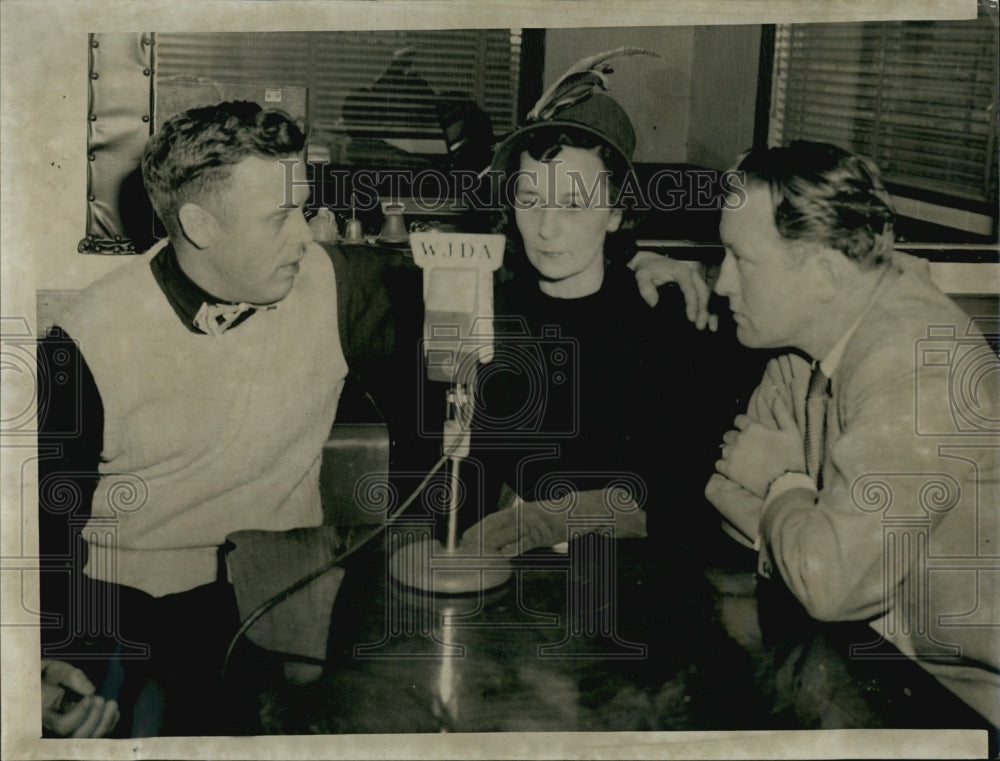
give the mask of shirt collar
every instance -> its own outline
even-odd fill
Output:
[[[174,247],[168,243],[150,260],[150,267],[154,278],[164,294],[168,302],[187,329],[194,333],[205,334],[207,331],[196,325],[196,319],[204,306],[225,305],[239,306],[233,302],[216,298],[197,285],[181,268]],[[252,307],[243,312],[224,329],[231,329],[242,323],[261,307]]]
[[[866,310],[863,310],[850,327],[823,359],[820,360],[819,365],[824,375],[828,378],[832,378],[842,358],[847,345],[860,324]]]
[[[871,307],[877,300],[886,282],[887,267],[880,278],[868,302],[848,329],[829,352],[819,362],[820,368],[825,376],[832,379],[842,359],[847,346],[865,316]]]

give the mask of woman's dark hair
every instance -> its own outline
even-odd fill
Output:
[[[586,130],[554,125],[550,128],[539,128],[527,131],[510,152],[508,161],[500,178],[500,207],[494,218],[491,230],[505,235],[507,239],[505,266],[515,272],[529,265],[525,257],[521,238],[510,201],[513,197],[513,183],[509,181],[519,169],[521,156],[525,152],[536,161],[545,162],[555,160],[563,149],[568,147],[594,151],[608,170],[608,196],[613,206],[620,208],[623,215],[621,224],[616,232],[608,233],[605,243],[605,257],[614,260],[630,258],[635,247],[633,230],[638,221],[638,213],[631,207],[622,203],[622,190],[628,182],[637,187],[632,168],[619,151],[598,136]]]

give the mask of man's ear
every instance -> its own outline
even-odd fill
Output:
[[[622,223],[623,213],[620,209],[613,209],[610,216],[606,229],[606,232],[612,233],[617,231]]]
[[[212,213],[198,204],[191,202],[187,202],[178,211],[178,218],[183,235],[192,245],[199,249],[209,248],[219,229],[218,221]]]
[[[810,256],[809,264],[812,266],[817,299],[824,303],[833,299],[845,282],[845,265],[851,265],[842,252],[822,246]]]

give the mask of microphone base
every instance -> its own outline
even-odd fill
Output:
[[[509,558],[498,556],[482,556],[447,548],[439,542],[431,539],[423,539],[400,547],[389,559],[389,571],[393,579],[401,585],[434,595],[455,595],[475,593],[501,586],[511,577],[512,571]]]

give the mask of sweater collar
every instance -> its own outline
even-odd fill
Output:
[[[216,298],[197,285],[181,268],[172,244],[168,243],[149,261],[153,276],[175,313],[187,329],[194,333],[219,335],[245,321],[258,309],[250,304],[238,304]]]

